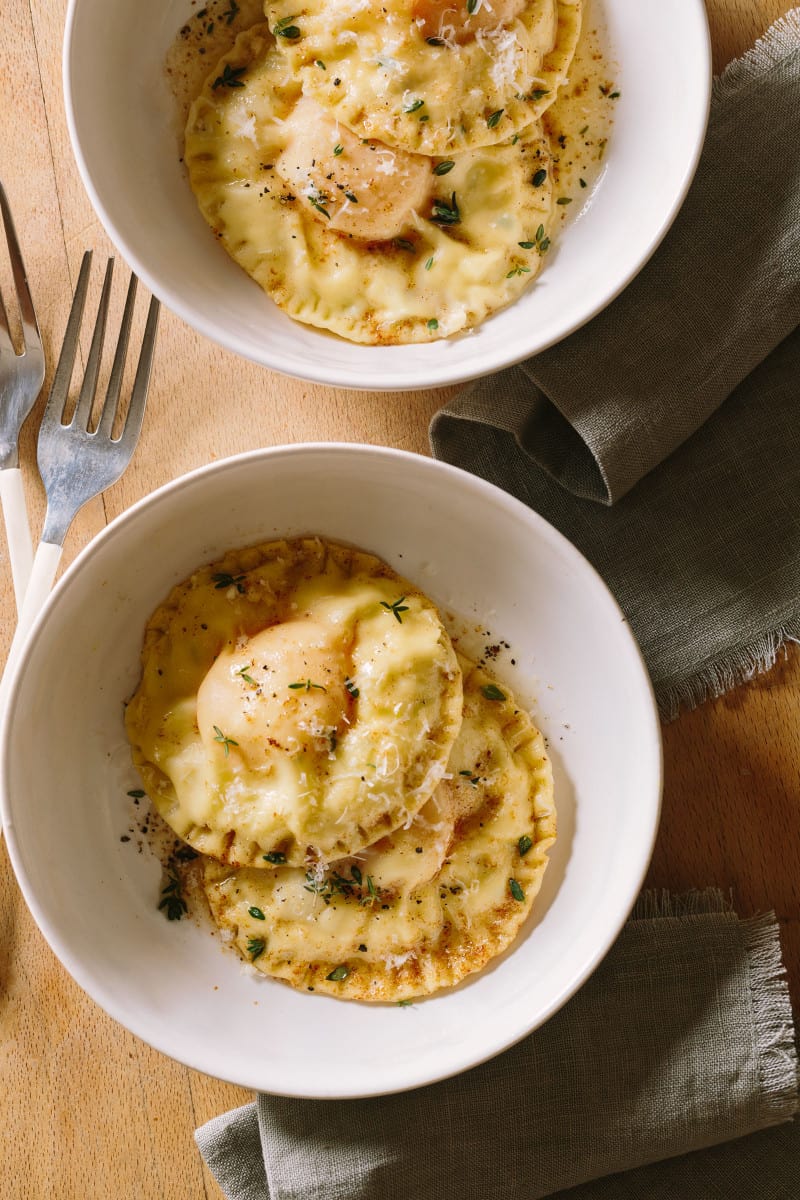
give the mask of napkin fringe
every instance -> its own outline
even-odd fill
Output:
[[[657,689],[659,709],[663,718],[668,721],[675,719],[681,709],[691,709],[707,700],[716,698],[767,671],[774,666],[781,651],[785,654],[788,642],[800,643],[800,618],[774,631],[767,631],[747,647],[737,647],[728,654],[703,667],[697,676],[667,685],[662,685]]]
[[[762,1100],[769,1124],[787,1120],[798,1112],[798,1063],[793,1034],[793,1017],[785,969],[782,962],[778,924],[773,912],[742,920],[741,924],[750,961],[750,982],[757,1056],[762,1085]]]
[[[785,969],[782,960],[778,922],[773,911],[742,920],[735,915],[731,894],[710,886],[676,895],[665,889],[652,889],[641,893],[631,914],[633,920],[675,919],[690,920],[707,915],[727,914],[739,925],[748,959],[754,1043],[761,1085],[760,1098],[763,1109],[763,1127],[788,1120],[800,1110],[798,1095],[800,1076],[794,1038],[793,1014]]]
[[[641,892],[630,915],[632,920],[683,919],[698,916],[733,912],[733,904],[731,894],[726,895],[720,888],[709,887],[702,889],[692,889],[684,893],[673,893],[666,889],[651,889]]]
[[[712,96],[715,101],[753,80],[766,70],[780,62],[787,52],[796,49],[800,40],[800,8],[793,8],[775,22],[753,46],[739,58],[732,60],[719,76],[714,79]]]

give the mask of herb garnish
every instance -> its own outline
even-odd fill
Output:
[[[216,90],[218,87],[239,88],[246,86],[240,77],[245,73],[247,67],[243,66],[234,68],[228,62],[224,67],[222,75],[218,76],[212,84],[212,90]]]
[[[295,682],[288,685],[289,689],[294,690],[306,690],[304,691],[318,690],[327,691],[327,687],[313,682],[309,679],[306,680]]]
[[[446,43],[444,39],[440,37],[429,37],[425,39],[427,44],[436,47],[442,47],[446,45]]]
[[[239,677],[252,686],[258,686],[257,682],[249,673],[249,666],[245,666],[236,672]]]
[[[345,980],[350,975],[350,970],[346,965],[342,964],[334,968],[326,977],[327,980],[337,982]]]
[[[517,265],[507,273],[506,278],[510,278],[526,273],[530,273],[530,268]]]
[[[342,144],[337,144],[334,148],[333,152],[334,156],[339,156],[343,153],[343,149],[344,149]]]
[[[466,4],[466,8],[469,15],[474,15],[477,9],[478,5],[478,0],[467,0]]]
[[[266,941],[262,938],[256,938],[250,937],[247,943],[247,951],[250,956],[252,963],[263,954],[266,948]]]
[[[245,578],[244,574],[234,576],[229,573],[220,572],[212,574],[212,580],[215,586],[215,590],[222,590],[235,586],[237,591],[241,594],[245,593],[245,588],[241,581]]]
[[[522,835],[518,840],[518,851],[521,856],[525,856],[531,848],[533,844],[531,837],[527,835]]]
[[[354,698],[358,698],[360,693],[359,689],[350,677],[346,677],[344,683],[345,688],[350,695]]]
[[[312,206],[329,220],[331,219],[329,213],[322,203],[323,197],[320,195],[315,193],[308,196],[309,201]]]
[[[221,743],[223,745],[225,756],[228,757],[229,753],[229,749],[230,745],[237,746],[240,744],[235,740],[226,736],[218,726],[214,725],[215,736],[214,741]]]
[[[562,196],[556,200],[557,205],[564,206],[572,203],[572,197]]]
[[[512,878],[513,879],[509,879],[509,889],[512,896],[517,902],[524,902],[525,896],[523,889],[517,880]]]
[[[538,169],[532,177],[532,184],[535,188],[541,186],[545,181],[547,177],[547,171],[543,168]]]
[[[495,128],[503,115],[504,109],[497,110],[491,114],[487,120],[487,127],[491,129]]]
[[[504,701],[506,696],[497,685],[491,683],[481,687],[481,693],[486,699],[494,701]]]
[[[301,36],[301,30],[295,25],[290,23],[296,19],[294,16],[287,16],[279,20],[274,27],[272,32],[276,36],[291,40],[295,40]]]
[[[402,624],[402,613],[409,611],[409,606],[402,604],[406,596],[402,596],[395,601],[391,603],[383,601],[379,602],[387,611],[392,613],[397,621]]]
[[[345,191],[344,194],[347,199],[353,203],[358,203],[358,200],[355,194],[350,191]]]
[[[412,1005],[413,1001],[410,999],[402,999],[397,1002],[397,1007],[407,1007]]]
[[[437,330],[439,325],[438,319],[434,318],[430,318],[427,323],[427,328],[432,332]]]
[[[579,177],[579,183],[581,188],[584,189],[588,186],[586,180],[581,177],[580,179]]]
[[[453,160],[443,160],[436,165],[433,170],[433,173],[438,176],[442,176],[450,172],[456,164]]]
[[[146,794],[143,789],[132,789],[127,792],[127,795],[133,798],[139,799],[144,798]]]
[[[256,906],[251,906],[248,910],[249,915],[255,919],[263,921],[266,919],[265,915],[261,909]]]
[[[404,105],[403,110],[406,113],[412,113],[419,110],[425,104],[425,100],[421,98],[417,98],[409,103],[408,105]]]
[[[537,101],[543,98],[549,94],[549,90],[540,88],[538,89],[534,89],[529,93],[527,98],[532,101]]]
[[[162,890],[161,894],[162,898],[158,906],[159,910],[164,910],[168,920],[172,921],[181,919],[188,911],[188,907],[181,893],[181,882],[177,875],[171,872],[168,876],[168,883]]]
[[[460,223],[461,217],[459,208],[457,202],[455,192],[453,192],[449,206],[445,200],[435,200],[432,209],[431,221],[441,225],[451,225]]]
[[[341,896],[347,899],[356,899],[360,904],[369,905],[386,894],[382,888],[376,886],[372,876],[368,875],[365,883],[360,869],[354,865],[351,869],[350,879],[335,870],[320,881],[311,871],[306,873],[305,890],[321,897],[327,905],[334,896]]]
[[[430,270],[434,263],[434,256],[432,256],[425,262],[425,270]]]
[[[271,851],[262,856],[264,860],[274,865],[286,864],[286,857],[283,852]]]
[[[460,776],[467,778],[472,785],[475,786],[480,782],[479,776],[475,775],[469,770],[462,770],[458,772]]]
[[[236,0],[230,0],[230,5],[228,9],[220,15],[225,19],[227,24],[230,25],[240,11],[240,7]]]
[[[321,60],[317,59],[316,61],[315,59],[315,65],[322,69],[322,70],[326,70],[327,69],[325,63]]]

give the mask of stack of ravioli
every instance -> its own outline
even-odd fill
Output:
[[[455,984],[509,947],[532,907],[555,835],[552,773],[542,737],[507,689],[456,651],[432,600],[371,554],[319,538],[302,538],[235,550],[178,585],[150,619],[145,633],[140,684],[125,713],[135,763],[153,804],[174,831],[198,853],[201,883],[213,919],[247,963],[300,989],[367,1001],[406,1001]]]
[[[209,75],[189,114],[184,159],[199,208],[227,251],[290,316],[359,343],[388,344],[428,341],[467,330],[518,297],[540,270],[550,242],[554,203],[549,146],[540,119],[565,83],[580,35],[582,0],[266,0],[266,20],[245,31]]]

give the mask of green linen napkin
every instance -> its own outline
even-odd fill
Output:
[[[800,445],[797,398],[800,387],[800,311],[800,9],[794,9],[715,82],[708,138],[694,184],[673,228],[645,269],[610,307],[576,334],[525,363],[479,382],[438,413],[430,426],[434,455],[483,476],[523,500],[563,532],[592,561],[614,592],[643,650],[664,715],[722,691],[772,663],[782,641],[800,637]]]
[[[500,1057],[452,1080],[403,1094],[358,1101],[302,1101],[262,1095],[257,1102],[211,1121],[195,1134],[202,1154],[229,1200],[535,1200],[595,1180],[568,1193],[571,1200],[632,1197],[696,1200],[707,1197],[796,1197],[800,1180],[800,1128],[770,1129],[797,1111],[797,1070],[788,993],[781,971],[777,922],[771,915],[741,921],[714,890],[675,900],[661,894],[645,894],[603,964],[578,994],[542,1028]],[[719,1153],[703,1148],[764,1129]],[[414,1007],[397,1010],[397,1020],[414,1020]],[[652,1168],[644,1165],[676,1155],[685,1156]],[[731,1184],[717,1191],[723,1177]],[[769,1179],[772,1190],[758,1190]]]

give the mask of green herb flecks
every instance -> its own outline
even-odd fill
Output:
[[[530,268],[518,265],[516,265],[507,273],[506,278],[510,278],[530,272]]]
[[[354,865],[349,878],[336,871],[320,879],[311,872],[307,872],[305,890],[319,896],[327,906],[336,896],[349,900],[354,900],[363,905],[370,905],[386,896],[386,891],[376,885],[372,876],[368,875],[365,881],[359,868]]]
[[[245,666],[235,673],[245,682],[253,686],[258,686],[257,682],[249,673],[250,666]]]
[[[431,269],[434,263],[434,255],[428,258],[425,264],[425,269],[426,271]]]
[[[146,794],[143,789],[132,789],[127,792],[127,795],[133,798],[138,799],[144,798]]]
[[[403,112],[408,113],[412,113],[417,111],[424,106],[425,100],[421,98],[417,98],[403,106]]]
[[[212,90],[222,87],[235,88],[243,88],[245,85],[240,77],[246,73],[246,67],[233,67],[228,63],[224,66],[222,74],[215,79],[212,85]]]
[[[265,915],[261,909],[256,906],[251,906],[248,910],[249,915],[253,918],[262,921],[266,920]]]
[[[245,578],[244,574],[234,576],[229,573],[221,572],[212,574],[212,579],[216,590],[226,590],[231,587],[235,587],[240,594],[244,594],[245,590],[243,582]]]
[[[215,725],[213,727],[215,734],[214,740],[223,746],[225,756],[228,757],[229,753],[229,746],[237,746],[240,744],[235,740],[225,735],[219,727]]]
[[[265,861],[273,865],[281,865],[286,863],[286,856],[283,852],[275,851],[270,851],[262,856]]]
[[[490,129],[494,129],[498,124],[504,112],[504,108],[493,112],[487,119],[487,127]]]
[[[427,327],[429,331],[434,332],[438,330],[439,324],[438,319],[434,318],[430,318],[427,322]]]
[[[356,196],[353,192],[349,191],[345,191],[344,194],[347,199],[353,203],[357,204],[358,200]]]
[[[448,226],[460,223],[461,216],[456,197],[456,193],[452,192],[450,204],[443,200],[435,200],[432,208],[431,221],[440,225]]]
[[[333,153],[336,157],[340,156],[343,152],[343,145],[337,143],[334,147]]]
[[[391,603],[383,601],[380,602],[381,606],[393,615],[398,622],[402,624],[402,613],[409,611],[409,606],[404,604],[405,596],[402,596]]]
[[[562,196],[557,199],[556,203],[560,206],[564,206],[568,205],[572,203],[572,197]]]
[[[258,938],[250,937],[247,942],[247,952],[252,962],[259,958],[265,952],[266,946],[266,940],[263,938]]]
[[[320,59],[315,60],[315,65],[321,69],[326,71],[326,64]]]
[[[532,838],[528,835],[522,835],[518,840],[517,847],[518,845],[518,851],[521,857],[524,857],[530,850],[533,844]]]
[[[231,24],[240,11],[240,7],[236,0],[230,0],[229,8],[221,14],[221,18],[225,19],[227,25]]]
[[[479,0],[466,0],[466,7],[468,15],[474,15],[478,7]]]
[[[360,695],[360,691],[353,681],[350,677],[345,677],[344,686],[348,693],[355,699]]]
[[[550,93],[548,89],[537,88],[528,93],[527,98],[530,101],[536,102],[542,99]]]
[[[287,40],[295,40],[301,37],[301,28],[291,23],[296,20],[296,16],[287,16],[279,20],[274,27],[272,32],[277,37],[281,37]]]
[[[313,208],[319,212],[329,220],[331,219],[330,214],[324,206],[323,201],[326,201],[326,198],[319,194],[315,193],[311,193],[308,197],[310,203]]]
[[[543,185],[547,177],[547,171],[543,168],[539,168],[534,174],[531,181],[534,187],[539,187]]]
[[[442,176],[448,174],[454,167],[456,163],[452,160],[444,160],[435,165],[433,173],[438,176]]]
[[[393,244],[399,249],[410,252],[414,252],[416,248],[415,244],[409,239],[399,237],[393,239]]]
[[[314,690],[320,690],[326,693],[327,689],[324,685],[322,685],[315,683],[309,679],[307,679],[289,684],[288,686],[290,690],[303,690],[307,692]]]
[[[163,910],[168,920],[172,921],[181,919],[188,911],[188,907],[182,895],[180,880],[176,874],[170,872],[166,886],[162,888],[160,901],[158,905],[159,910]]]
[[[524,902],[525,896],[523,889],[516,879],[511,878],[509,881],[509,889],[514,900],[520,903]]]
[[[482,695],[487,699],[493,701],[503,701],[507,698],[504,692],[493,682],[482,687],[481,690]]]
[[[428,45],[435,47],[443,47],[447,44],[444,39],[440,37],[427,37],[425,40]]]
[[[350,968],[343,964],[334,968],[326,977],[327,981],[338,982],[344,981],[350,974]]]
[[[402,999],[397,1002],[397,1007],[410,1007],[414,1002],[410,999]]]
[[[459,775],[467,779],[474,787],[480,782],[480,777],[474,774],[469,770],[459,770]]]
[[[588,186],[586,181],[583,177],[579,178],[579,184],[582,189],[584,189]]]

